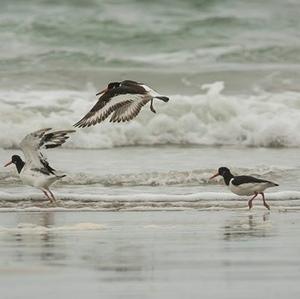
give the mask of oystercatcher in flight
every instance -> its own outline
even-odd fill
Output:
[[[100,96],[98,101],[90,111],[80,120],[73,126],[82,128],[94,125],[103,121],[111,114],[110,122],[123,122],[131,120],[138,115],[143,106],[150,101],[150,108],[152,112],[156,113],[153,106],[153,100],[158,99],[168,103],[169,98],[161,95],[143,83],[139,83],[131,80],[125,80],[121,82],[112,82],[103,90],[95,95]]]

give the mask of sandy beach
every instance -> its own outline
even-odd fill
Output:
[[[0,171],[2,179],[0,198],[0,257],[0,283],[3,299],[33,298],[64,298],[69,295],[73,298],[186,298],[262,298],[267,295],[273,298],[285,298],[287,290],[292,298],[299,296],[299,254],[300,245],[296,238],[299,232],[300,192],[298,185],[299,166],[295,163],[298,149],[273,149],[226,147],[221,148],[164,146],[166,147],[135,147],[94,150],[53,150],[49,156],[64,169],[68,169],[68,176],[52,188],[58,199],[56,205],[50,204],[39,191],[21,184],[13,169]],[[254,200],[254,210],[248,211],[247,197],[240,197],[229,192],[222,180],[207,181],[217,166],[216,156],[221,152],[229,164],[237,165],[234,171],[250,173],[275,179],[281,186],[265,193],[271,208],[270,212],[263,207],[261,199]],[[12,154],[12,150],[1,150],[0,157],[3,161]],[[144,156],[155,157],[155,163],[151,159],[144,162]],[[71,163],[74,157],[78,163]],[[135,160],[129,159],[134,154]]]
[[[1,297],[8,299],[29,298],[63,298],[68,295],[74,298],[194,298],[202,296],[209,298],[285,298],[287,289],[291,298],[296,298],[300,293],[299,280],[300,276],[299,253],[300,247],[297,237],[300,223],[298,211],[290,212],[266,212],[260,208],[253,211],[229,211],[133,212],[104,213],[90,212],[69,213],[60,212],[1,213],[0,234],[0,255],[6,259],[1,259],[0,265]]]

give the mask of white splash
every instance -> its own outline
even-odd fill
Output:
[[[184,144],[215,145],[233,145],[279,147],[300,147],[300,94],[296,92],[270,93],[263,93],[251,95],[226,95],[222,93],[224,86],[224,82],[216,82],[212,84],[204,84],[202,88],[205,93],[192,96],[180,95],[168,95],[171,100],[167,103],[155,102],[157,114],[153,114],[147,105],[136,119],[128,123],[112,124],[107,121],[87,129],[79,129],[65,146],[73,148],[106,148],[129,145]],[[95,90],[91,87],[84,91],[26,91],[22,92],[10,91],[1,91],[0,98],[0,147],[5,148],[17,147],[18,143],[24,135],[31,131],[45,127],[51,127],[59,129],[68,129],[88,111],[97,100],[94,96]]]

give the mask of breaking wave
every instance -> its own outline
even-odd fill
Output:
[[[178,171],[153,172],[133,173],[97,175],[90,173],[78,172],[80,173],[71,173],[55,184],[67,186],[70,185],[101,185],[106,187],[119,186],[173,186],[177,185],[192,186],[197,186],[211,184],[223,184],[223,178],[219,177],[213,180],[209,180],[209,177],[217,170],[213,169],[194,169],[196,170],[184,171]],[[281,169],[273,167],[259,167],[255,169],[231,168],[234,174],[242,173],[246,175],[252,175],[263,178],[278,181],[283,178],[288,174],[290,176],[296,176],[298,171],[297,169]],[[13,169],[10,171],[0,172],[0,183],[6,186],[11,185],[22,184],[15,170]]]
[[[109,148],[119,146],[171,144],[218,145],[236,145],[261,147],[300,147],[300,94],[296,92],[271,93],[263,92],[251,95],[228,95],[223,93],[224,85],[222,81],[211,84],[202,85],[202,92],[196,95],[171,95],[170,103],[155,102],[157,114],[153,114],[147,106],[136,119],[128,123],[116,124],[105,122],[88,129],[79,129],[66,146],[72,148]],[[22,137],[31,131],[45,127],[64,128],[69,128],[85,114],[96,101],[94,87],[90,86],[86,91],[1,91],[0,98],[0,148],[16,148]]]

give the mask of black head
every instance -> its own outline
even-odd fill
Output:
[[[231,179],[232,177],[233,179],[233,176],[230,171],[231,170],[226,167],[221,167],[219,168],[217,173],[211,177],[209,178],[212,179],[220,175],[221,176],[223,177],[226,184],[227,185],[229,185],[229,183]]]
[[[220,167],[218,170],[218,175],[220,175],[224,177],[225,176],[228,174],[231,174],[230,170],[226,167]]]
[[[96,96],[100,95],[107,92],[109,90],[119,87],[121,84],[121,82],[113,82],[109,83],[107,87],[103,90],[97,93]]]
[[[24,162],[19,155],[14,155],[11,157],[11,161],[4,165],[4,167],[6,167],[12,164],[15,164],[18,171],[20,173],[25,163]]]
[[[121,84],[121,82],[112,82],[108,84],[107,89],[108,90],[119,87]]]
[[[11,159],[11,161],[15,164],[16,164],[21,161],[22,161],[21,157],[18,155],[13,155]]]

